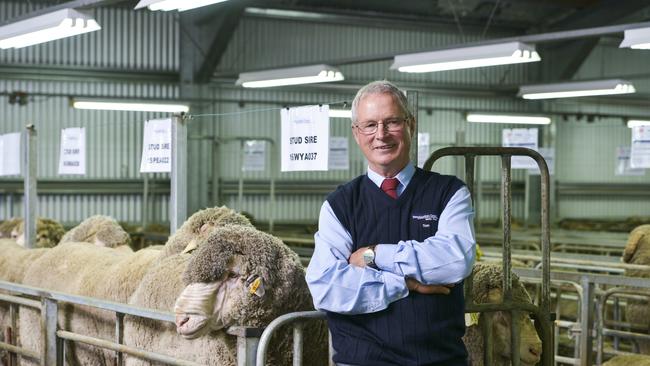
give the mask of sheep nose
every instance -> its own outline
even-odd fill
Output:
[[[535,345],[531,345],[530,347],[529,345],[529,351],[532,355],[536,356],[540,356],[541,352],[541,345],[539,346]]]
[[[186,315],[176,315],[176,320],[175,322],[177,327],[180,328],[190,320],[190,317]]]

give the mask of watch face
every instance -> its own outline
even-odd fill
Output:
[[[369,264],[373,262],[374,260],[375,254],[373,250],[371,249],[366,249],[363,253],[364,262],[367,264]]]

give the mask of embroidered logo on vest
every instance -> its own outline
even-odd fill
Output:
[[[434,221],[438,221],[438,216],[434,214],[414,214],[413,216],[412,214],[412,219],[420,222],[423,228],[429,228],[430,226],[430,222]]]

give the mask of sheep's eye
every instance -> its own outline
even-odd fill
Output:
[[[239,274],[235,273],[236,272],[229,271],[227,276],[230,280],[231,279],[239,277]]]

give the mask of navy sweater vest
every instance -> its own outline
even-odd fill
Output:
[[[465,331],[463,285],[458,283],[448,295],[425,295],[410,293],[407,297],[391,303],[387,309],[374,313],[355,315],[346,315],[328,312],[328,322],[336,355],[334,362],[356,365],[388,366],[399,365],[466,365],[467,352],[461,339]],[[438,219],[449,200],[464,184],[458,178],[425,171],[418,168],[406,189],[396,200],[389,197],[365,175],[361,176],[342,186],[328,196],[327,200],[341,223],[351,234],[353,242],[353,252],[359,247],[382,243],[396,243],[401,240],[414,240],[421,241],[435,234],[438,228]]]

